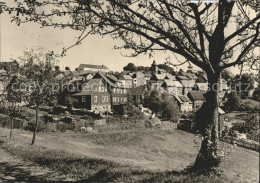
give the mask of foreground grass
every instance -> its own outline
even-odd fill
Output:
[[[192,174],[186,171],[154,172],[156,171],[146,171],[128,166],[123,166],[119,164],[109,161],[98,159],[89,158],[69,153],[64,151],[56,150],[51,150],[44,147],[38,146],[32,146],[28,144],[18,144],[13,141],[9,141],[1,141],[1,147],[14,156],[21,158],[26,161],[32,162],[40,166],[49,168],[49,169],[74,180],[78,182],[144,182],[182,182],[186,183],[191,182],[232,182],[222,175],[206,175],[208,176]]]

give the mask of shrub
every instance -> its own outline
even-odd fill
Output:
[[[256,102],[252,100],[245,100],[241,101],[240,105],[238,109],[238,110],[243,111],[253,111],[259,109],[259,105],[258,102]]]
[[[236,92],[232,92],[226,97],[228,97],[227,101],[224,105],[226,111],[231,112],[238,109],[238,108],[240,104],[240,99]]]

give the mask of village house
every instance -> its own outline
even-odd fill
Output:
[[[144,95],[146,88],[145,86],[140,86],[136,88],[129,88],[129,96],[131,100],[134,104],[141,104],[143,102],[144,96]]]
[[[125,88],[122,84],[115,76],[106,74],[107,75],[100,73],[96,73],[93,77],[93,79],[98,78],[102,78],[108,88],[108,91],[110,94],[111,105],[113,112],[120,113],[123,111],[128,101],[128,95],[127,88]]]
[[[161,86],[165,89],[165,92],[171,95],[182,95],[183,88],[182,84],[178,81],[171,80],[167,79],[165,79]]]
[[[139,86],[146,85],[146,80],[144,74],[141,72],[139,71],[137,72],[132,75],[133,81],[133,87],[138,87]]]
[[[180,80],[180,82],[183,86],[183,95],[187,95],[188,93],[189,92],[195,90],[196,90],[196,85],[194,80]]]
[[[208,83],[208,79],[206,74],[204,73],[202,74],[200,74],[196,80],[197,83]]]
[[[183,95],[178,95],[180,96],[174,96],[175,100],[176,100],[181,112],[183,113],[190,112],[193,110],[193,105],[192,103],[187,96]]]
[[[147,84],[149,81],[152,76],[153,75],[149,72],[148,72],[144,73],[144,74],[146,82]]]
[[[190,78],[192,80],[197,81],[195,80],[199,77],[195,75],[197,74],[191,73],[186,73],[186,77]]]
[[[200,108],[205,101],[204,92],[202,91],[190,91],[187,95],[187,96],[191,101],[193,104],[193,110],[196,111]]]
[[[198,91],[201,91],[205,93],[208,91],[208,83],[197,83],[196,81],[196,87]]]
[[[151,89],[159,89],[164,81],[164,80],[166,76],[166,74],[153,74],[150,79],[149,83],[147,84],[149,84]]]
[[[186,76],[176,76],[176,79],[180,81],[183,80],[192,80]]]
[[[121,75],[121,73],[118,77],[119,81],[121,82],[124,87],[125,85],[125,88],[131,88],[133,84],[133,79],[131,75]]]
[[[74,105],[81,108],[85,108],[89,110],[97,112],[98,111],[100,112],[111,111],[111,101],[110,94],[104,80],[102,78],[98,78],[96,79],[92,79],[87,83],[86,84],[80,93],[77,93],[73,95],[78,101],[76,105]]]
[[[93,72],[91,73],[99,72],[108,73],[110,71],[108,67],[104,65],[98,65],[84,64],[80,64],[78,68],[78,71],[84,71]]]

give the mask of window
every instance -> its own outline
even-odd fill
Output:
[[[123,94],[123,89],[121,89],[121,94]]]
[[[101,87],[101,92],[104,92],[104,87]]]
[[[124,97],[124,102],[127,102],[127,97]]]
[[[116,102],[116,97],[113,97],[113,102]]]
[[[114,87],[113,92],[116,93],[116,88],[115,89]]]
[[[105,96],[102,96],[102,102],[105,102]]]
[[[97,96],[94,96],[94,102],[97,102]]]
[[[98,92],[101,92],[101,87],[99,85],[98,90]]]
[[[86,96],[82,96],[82,102],[86,102]]]
[[[121,97],[121,102],[123,102],[123,97]]]
[[[120,102],[120,98],[118,96],[117,98],[117,102]]]
[[[127,89],[124,89],[124,94],[127,94]]]
[[[120,93],[120,89],[118,87],[117,89],[117,93]]]
[[[108,96],[106,96],[105,99],[106,102],[108,102]]]

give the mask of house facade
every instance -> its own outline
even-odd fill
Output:
[[[142,72],[137,72],[132,75],[133,81],[133,87],[138,87],[144,85],[146,85],[146,81],[145,76]]]
[[[111,111],[111,99],[110,94],[106,85],[103,79],[99,78],[97,79],[92,79],[87,83],[86,84],[80,93],[77,93],[73,95],[78,101],[76,105],[76,106],[81,108],[85,108],[92,111],[98,111],[100,112]]]
[[[176,100],[181,112],[184,113],[193,111],[193,105],[192,103],[187,96],[183,95],[178,95],[180,96],[174,96],[175,100]]]
[[[205,101],[206,101],[204,95],[203,96],[204,92],[202,91],[190,91],[187,95],[187,96],[191,101],[193,104],[193,110],[196,111],[200,108]]]

